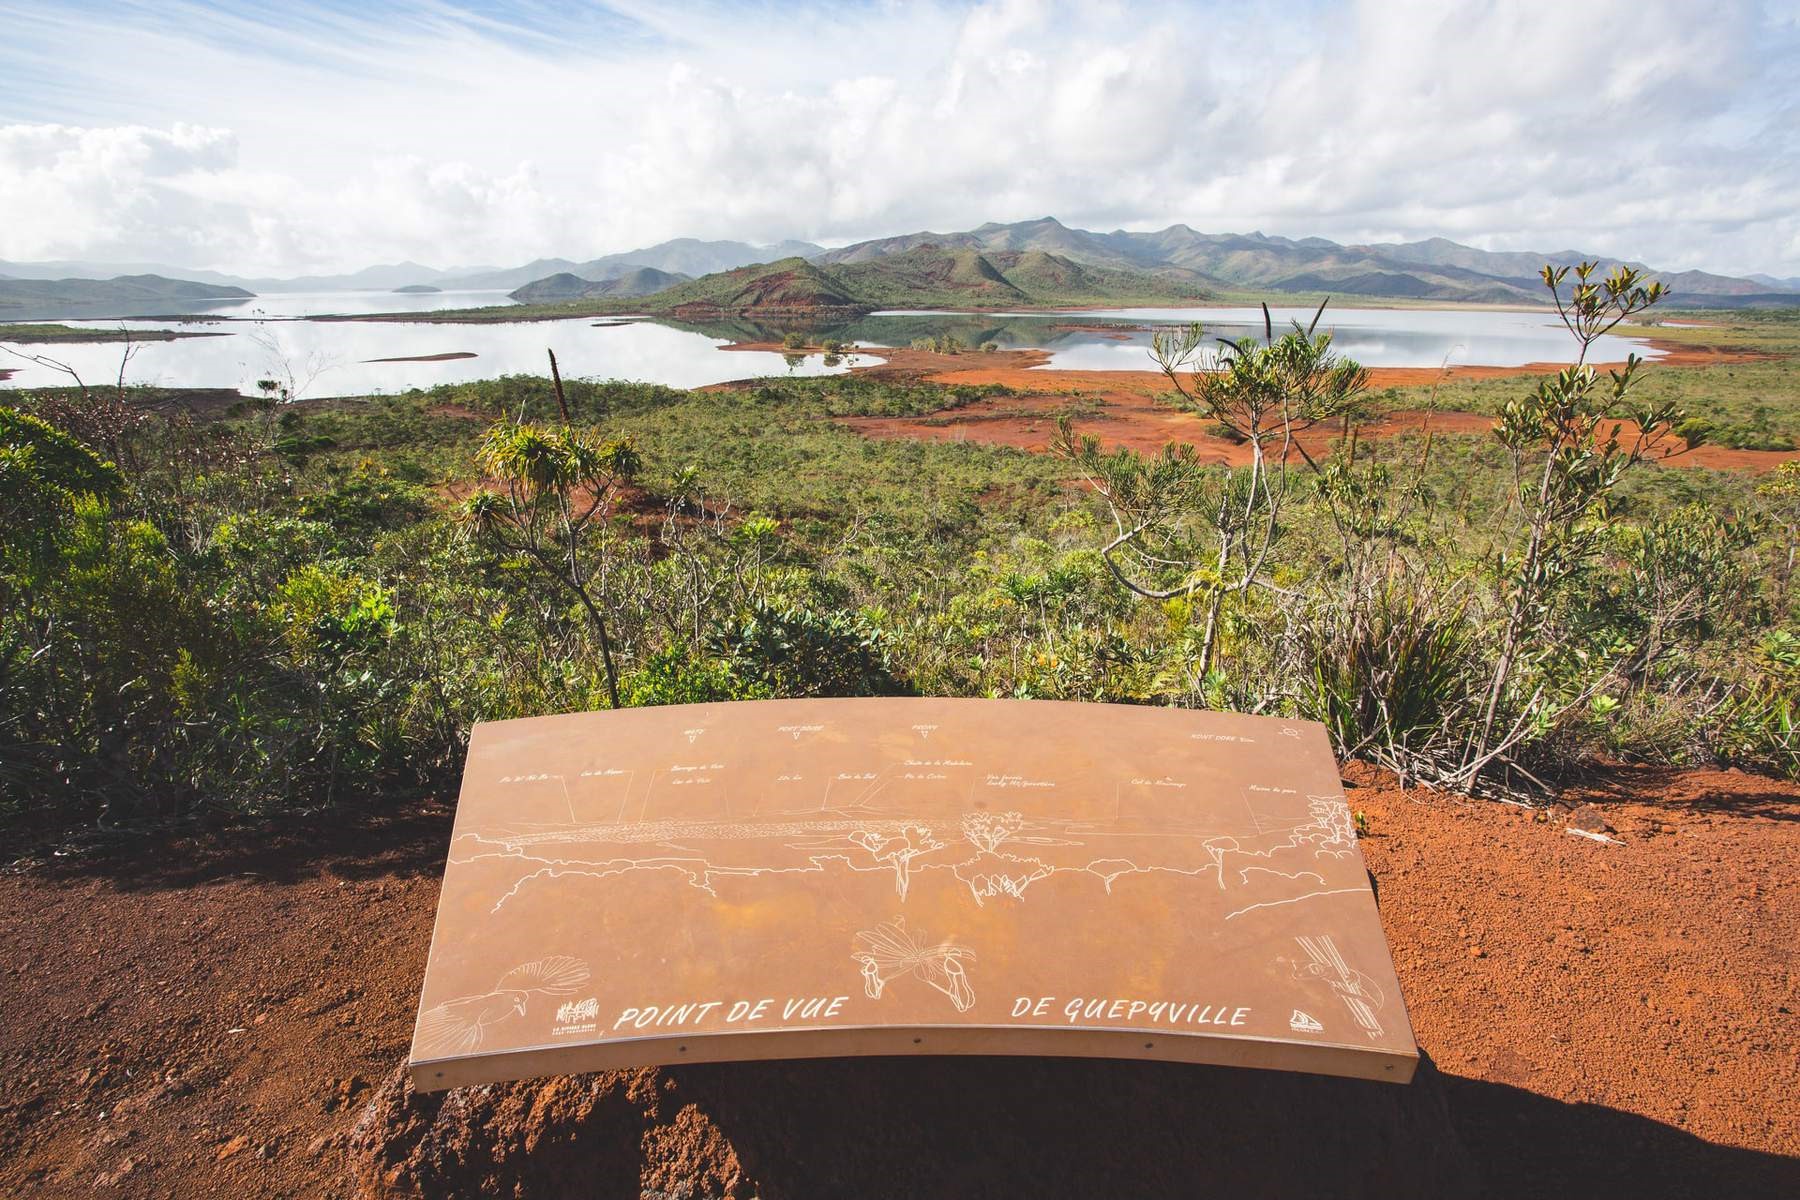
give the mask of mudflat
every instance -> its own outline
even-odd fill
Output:
[[[1002,384],[1015,393],[976,401],[950,410],[911,417],[845,417],[839,422],[867,436],[884,439],[969,442],[1045,452],[1049,447],[1059,415],[1072,415],[1080,432],[1099,438],[1105,446],[1154,453],[1172,441],[1193,444],[1202,462],[1243,466],[1251,460],[1251,448],[1208,432],[1205,421],[1158,401],[1173,390],[1160,372],[1040,370],[1049,355],[1037,350],[951,355],[904,349],[881,352],[884,362],[853,369],[871,377],[952,385]],[[1359,437],[1380,438],[1410,432],[1487,433],[1494,424],[1493,416],[1452,410],[1399,410],[1359,426]],[[1691,448],[1673,438],[1664,464],[1762,473],[1800,457],[1800,450],[1745,450],[1706,443]],[[1428,386],[1439,378],[1473,380],[1537,375],[1557,369],[1557,363],[1512,367],[1384,368],[1370,371],[1371,388]],[[1673,344],[1658,366],[1693,366],[1755,360],[1764,356],[1747,351]],[[1310,454],[1324,454],[1341,431],[1334,425],[1307,428],[1295,438]],[[1635,427],[1623,422],[1627,438]]]

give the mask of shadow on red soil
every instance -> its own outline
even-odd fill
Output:
[[[428,804],[370,816],[347,813],[272,818],[266,822],[148,833],[138,838],[120,836],[33,857],[32,874],[47,881],[70,882],[86,878],[101,878],[126,891],[180,890],[232,878],[251,878],[274,884],[290,884],[317,876],[324,869],[343,879],[429,876],[435,881],[443,869],[453,809],[444,805]]]
[[[351,1141],[363,1188],[371,1195],[497,1194],[554,1197],[635,1197],[650,1192],[775,1198],[816,1196],[1343,1196],[1706,1195],[1711,1180],[1739,1196],[1780,1194],[1797,1179],[1795,1159],[1713,1144],[1682,1130],[1597,1104],[1564,1103],[1506,1083],[1441,1075],[1426,1061],[1410,1087],[1213,1067],[1075,1060],[977,1059],[880,1059],[705,1066],[593,1076],[448,1096],[411,1096],[394,1080],[385,1085]]]
[[[1595,1195],[1790,1197],[1800,1194],[1800,1116],[1791,1093],[1800,1028],[1800,787],[1731,772],[1618,767],[1586,782],[1575,797],[1600,809],[1618,845],[1569,836],[1557,817],[1397,788],[1390,776],[1353,764],[1346,775],[1405,999],[1427,1063],[1411,1087],[1166,1064],[1036,1059],[837,1060],[626,1071],[412,1098],[394,1070],[407,1051],[449,830],[447,805],[417,805],[377,819],[335,814],[271,826],[137,841],[102,854],[18,864],[0,877],[0,1196],[345,1197],[361,1194],[552,1196],[1091,1195]]]

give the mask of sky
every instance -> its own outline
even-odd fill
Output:
[[[1800,276],[1800,0],[1510,0],[1296,0],[1292,3],[751,3],[457,4],[374,1],[272,4],[0,1],[0,260],[150,261],[254,275],[349,270],[379,262],[512,266],[543,255],[582,259],[679,236],[828,243],[1053,215],[1074,227],[1252,232],[1360,242],[1443,236],[1490,249],[1590,251],[1680,269]]]

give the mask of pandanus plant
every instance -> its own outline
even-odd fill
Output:
[[[526,422],[501,420],[487,432],[476,454],[479,467],[499,488],[485,487],[467,497],[460,514],[471,532],[512,554],[527,558],[577,599],[594,631],[599,646],[610,706],[619,708],[618,673],[607,616],[610,557],[604,532],[624,488],[641,470],[641,457],[630,439],[603,439],[570,425],[542,426]]]

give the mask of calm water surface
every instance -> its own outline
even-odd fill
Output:
[[[1317,327],[1333,333],[1333,349],[1367,367],[1518,366],[1540,362],[1571,362],[1576,344],[1554,312],[1453,309],[1328,309]],[[965,315],[903,312],[875,313],[864,321],[883,321],[893,327],[881,330],[888,344],[908,344],[893,335],[914,322],[920,336],[929,336],[954,319],[964,327],[944,329],[974,347],[991,340],[1004,349],[1039,348],[1051,352],[1045,370],[1153,370],[1149,348],[1155,329],[1200,322],[1213,338],[1261,337],[1264,329],[1261,308],[1099,309],[1057,313],[994,314],[973,322]],[[1609,335],[1596,344],[1591,362],[1622,362],[1629,352],[1651,360],[1661,353],[1640,338]],[[1315,309],[1271,308],[1277,335],[1312,320]],[[1075,322],[1110,326],[1106,331],[1056,329]]]
[[[854,355],[827,366],[821,356],[726,350],[728,340],[648,322],[612,324],[585,319],[479,324],[436,324],[424,322],[331,322],[298,320],[68,321],[63,324],[108,328],[166,329],[222,335],[140,344],[125,371],[128,383],[177,387],[232,388],[251,395],[260,379],[286,382],[300,398],[391,393],[519,373],[548,374],[546,350],[554,350],[564,376],[647,381],[686,389],[748,377],[833,374],[874,360],[868,355]],[[115,343],[24,347],[72,365],[90,384],[117,378],[122,347]],[[59,386],[69,381],[51,368],[27,364],[0,350],[0,367],[17,371],[1,387]],[[437,361],[377,361],[384,359],[416,359],[439,355],[469,355]],[[302,296],[258,297],[304,307]]]
[[[237,319],[416,312],[511,306],[515,303],[504,290],[462,290],[415,294],[369,291],[349,291],[270,293],[246,299],[210,302],[191,311],[207,316]]]
[[[1148,350],[1154,331],[1199,320],[1216,337],[1261,336],[1261,312],[1254,308],[1104,309],[1057,313],[884,312],[806,330],[873,351],[827,365],[821,356],[726,349],[732,341],[778,340],[787,327],[739,320],[712,322],[571,320],[474,324],[306,321],[307,316],[475,307],[509,303],[502,292],[452,292],[418,295],[366,292],[274,294],[215,306],[202,315],[166,320],[68,321],[74,325],[210,332],[221,336],[142,344],[126,370],[128,382],[183,387],[227,387],[250,393],[261,378],[290,382],[300,397],[389,393],[517,373],[545,374],[547,349],[555,349],[562,371],[572,377],[631,379],[687,388],[751,377],[831,374],[877,360],[880,347],[909,345],[915,338],[951,335],[973,348],[990,341],[1006,349],[1037,348],[1049,352],[1048,370],[1153,370]],[[1337,351],[1370,367],[1509,366],[1572,360],[1574,343],[1553,313],[1524,311],[1328,308],[1319,328],[1332,330]],[[117,344],[36,347],[76,368],[90,383],[116,378],[121,350]],[[16,371],[0,388],[62,384],[67,378],[0,353],[0,365]],[[1628,352],[1652,359],[1660,353],[1639,338],[1611,335],[1596,346],[1595,362],[1622,361]],[[1312,309],[1274,309],[1277,330],[1312,319]]]

